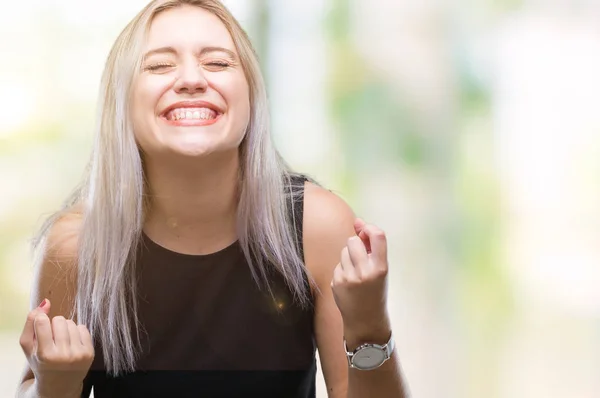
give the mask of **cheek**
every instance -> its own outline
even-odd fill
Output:
[[[139,138],[141,134],[148,130],[151,125],[152,119],[155,114],[155,107],[161,95],[164,85],[159,82],[154,81],[154,82],[149,79],[140,78],[133,87],[132,96],[131,108],[132,121],[135,135]]]
[[[248,85],[244,77],[234,84],[230,91],[231,102],[235,104],[236,123],[236,127],[243,131],[244,131],[250,119],[250,94]]]
[[[146,107],[146,85],[143,80],[139,79],[136,83],[133,88],[133,92],[131,106],[131,111],[134,130],[136,130],[143,125],[143,119],[142,115],[145,113],[144,110]]]

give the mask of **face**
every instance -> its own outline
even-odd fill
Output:
[[[203,156],[216,152],[237,150],[246,130],[250,115],[249,88],[232,39],[228,31],[217,16],[199,7],[182,6],[159,13],[152,23],[144,50],[142,69],[134,85],[131,108],[134,131],[138,144],[147,156],[163,154],[189,156]]]

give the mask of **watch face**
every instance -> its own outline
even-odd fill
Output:
[[[385,352],[379,349],[372,347],[365,347],[353,355],[352,362],[354,366],[360,369],[367,370],[374,369],[380,366],[384,362],[385,358]]]

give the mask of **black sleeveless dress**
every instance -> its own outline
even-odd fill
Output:
[[[84,382],[82,397],[89,397],[93,387],[95,398],[145,397],[175,398],[184,397],[231,398],[240,397],[315,398],[315,377],[316,373],[315,344],[313,329],[313,308],[303,309],[292,300],[291,293],[280,274],[271,273],[271,285],[275,298],[257,287],[238,242],[218,252],[207,255],[186,255],[174,252],[160,246],[144,235],[138,255],[138,309],[141,328],[140,339],[142,351],[134,372],[118,377],[109,376],[104,370],[104,361],[100,344],[96,341],[96,358]],[[295,216],[298,241],[302,243],[303,191],[294,202],[293,211]],[[303,186],[304,180],[298,182]]]

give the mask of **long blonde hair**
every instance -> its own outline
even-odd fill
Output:
[[[139,335],[136,300],[135,267],[136,252],[142,235],[147,189],[144,178],[143,162],[133,134],[128,102],[132,87],[141,65],[142,46],[154,17],[160,12],[183,5],[199,6],[219,17],[233,38],[250,88],[251,117],[240,151],[240,178],[237,226],[238,240],[258,285],[269,290],[268,269],[273,266],[282,274],[296,300],[303,306],[310,305],[312,279],[308,277],[301,254],[301,243],[296,240],[296,222],[288,209],[301,187],[292,185],[293,173],[275,149],[270,132],[266,91],[257,58],[247,34],[219,0],[155,0],[145,7],[123,30],[110,51],[102,78],[98,104],[97,124],[91,158],[85,177],[60,210],[47,219],[34,240],[34,248],[37,252],[53,224],[76,205],[83,206],[83,220],[78,249],[77,288],[74,313],[79,323],[87,325],[96,341],[100,338],[107,372],[117,375],[134,370],[139,347]]]

